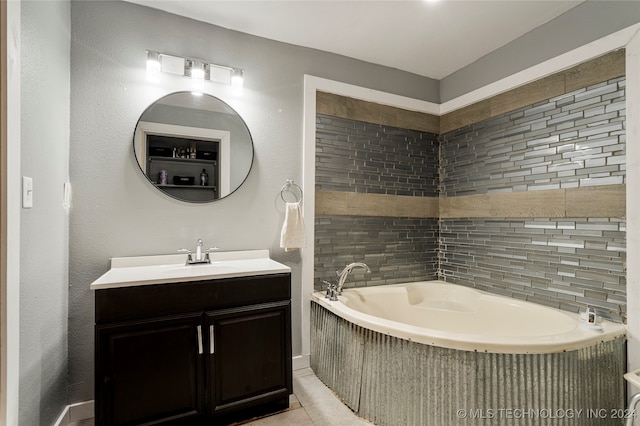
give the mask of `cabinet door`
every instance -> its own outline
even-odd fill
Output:
[[[96,425],[121,425],[158,424],[166,422],[189,422],[203,415],[205,397],[202,329],[202,313],[193,315],[156,318],[147,321],[119,323],[115,325],[96,325]]]
[[[223,311],[206,313],[209,358],[207,364],[210,379],[209,390],[209,404],[212,414],[221,415],[238,409],[272,401],[285,399],[288,405],[288,395],[292,393],[290,300]]]

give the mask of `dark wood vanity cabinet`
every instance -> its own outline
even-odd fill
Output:
[[[196,348],[197,328],[201,323],[201,315],[192,315],[182,318],[171,318],[159,317],[146,322],[129,322],[100,326],[96,330],[97,338],[96,369],[100,371],[96,381],[96,424],[109,425],[139,424],[151,420],[178,418],[184,421],[201,417],[204,413],[204,369]]]
[[[209,383],[209,405],[214,414],[229,412],[239,409],[256,399],[268,397],[279,398],[288,387],[285,380],[291,365],[283,361],[286,356],[287,338],[284,331],[288,329],[290,302],[277,302],[275,303],[217,312],[208,312],[206,320],[210,336],[209,341],[215,344],[208,348],[211,355],[208,362],[209,377],[214,378]],[[245,335],[249,338],[237,338]]]
[[[288,407],[289,396],[292,392],[290,274],[277,274],[262,276],[115,288],[96,291],[96,346],[95,359],[96,425],[179,424],[222,424]]]

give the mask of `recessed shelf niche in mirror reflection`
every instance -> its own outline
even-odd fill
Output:
[[[189,202],[210,202],[226,197],[239,188],[246,179],[251,169],[253,161],[253,146],[251,134],[244,121],[239,114],[223,101],[213,96],[205,94],[197,96],[189,92],[177,92],[162,97],[147,108],[139,119],[134,132],[133,148],[135,156],[141,171],[157,189],[176,199]],[[204,183],[201,179],[201,174],[204,170],[207,175]]]

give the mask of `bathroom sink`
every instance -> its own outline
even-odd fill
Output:
[[[248,251],[222,252],[211,253],[211,264],[201,264],[185,265],[186,254],[133,257],[123,257],[111,259],[111,268],[90,285],[92,290],[143,285],[220,279],[247,276],[265,275],[290,272],[291,268],[270,259],[268,250],[252,250]]]
[[[178,272],[176,273],[193,274],[199,275],[212,273],[214,274],[224,269],[233,269],[235,264],[240,261],[223,261],[221,262],[213,262],[209,264],[199,264],[187,265],[183,264],[173,265],[160,265],[159,270],[169,273]]]
[[[239,270],[243,270],[248,268],[248,263],[256,263],[248,261],[237,260],[233,261],[214,261],[209,264],[199,264],[187,265],[183,264],[173,265],[162,265],[158,267],[158,272],[173,277],[210,277],[214,278],[219,275],[223,274],[227,276]]]

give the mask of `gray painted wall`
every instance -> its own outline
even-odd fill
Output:
[[[21,88],[21,173],[34,179],[34,205],[32,209],[21,210],[20,297],[20,320],[19,425],[52,425],[67,403],[68,358],[67,353],[68,272],[69,217],[63,208],[63,184],[68,178],[69,160],[70,62],[70,4],[66,1],[36,2],[22,1]]]
[[[71,3],[71,134],[70,173],[74,188],[74,204],[70,227],[69,352],[70,370],[70,403],[93,398],[93,343],[94,299],[88,285],[109,269],[109,257],[171,253],[182,247],[193,247],[199,238],[224,250],[269,248],[272,258],[292,267],[293,323],[293,355],[301,354],[301,259],[298,252],[286,253],[279,246],[279,236],[285,209],[278,193],[288,177],[301,182],[302,171],[303,75],[308,74],[429,101],[437,100],[437,81],[339,56],[262,39],[127,3],[94,1]],[[231,196],[211,204],[196,205],[179,202],[155,190],[141,173],[133,156],[132,135],[138,118],[148,105],[167,93],[189,89],[189,79],[165,75],[161,85],[146,82],[145,49],[205,59],[245,69],[245,89],[242,98],[231,97],[228,86],[211,84],[205,91],[224,100],[244,118],[253,136],[256,153],[253,168],[244,185]]]
[[[440,81],[440,102],[445,102],[574,49],[634,24],[640,22],[640,1],[594,1],[588,0],[562,15],[498,49],[446,77]]]

